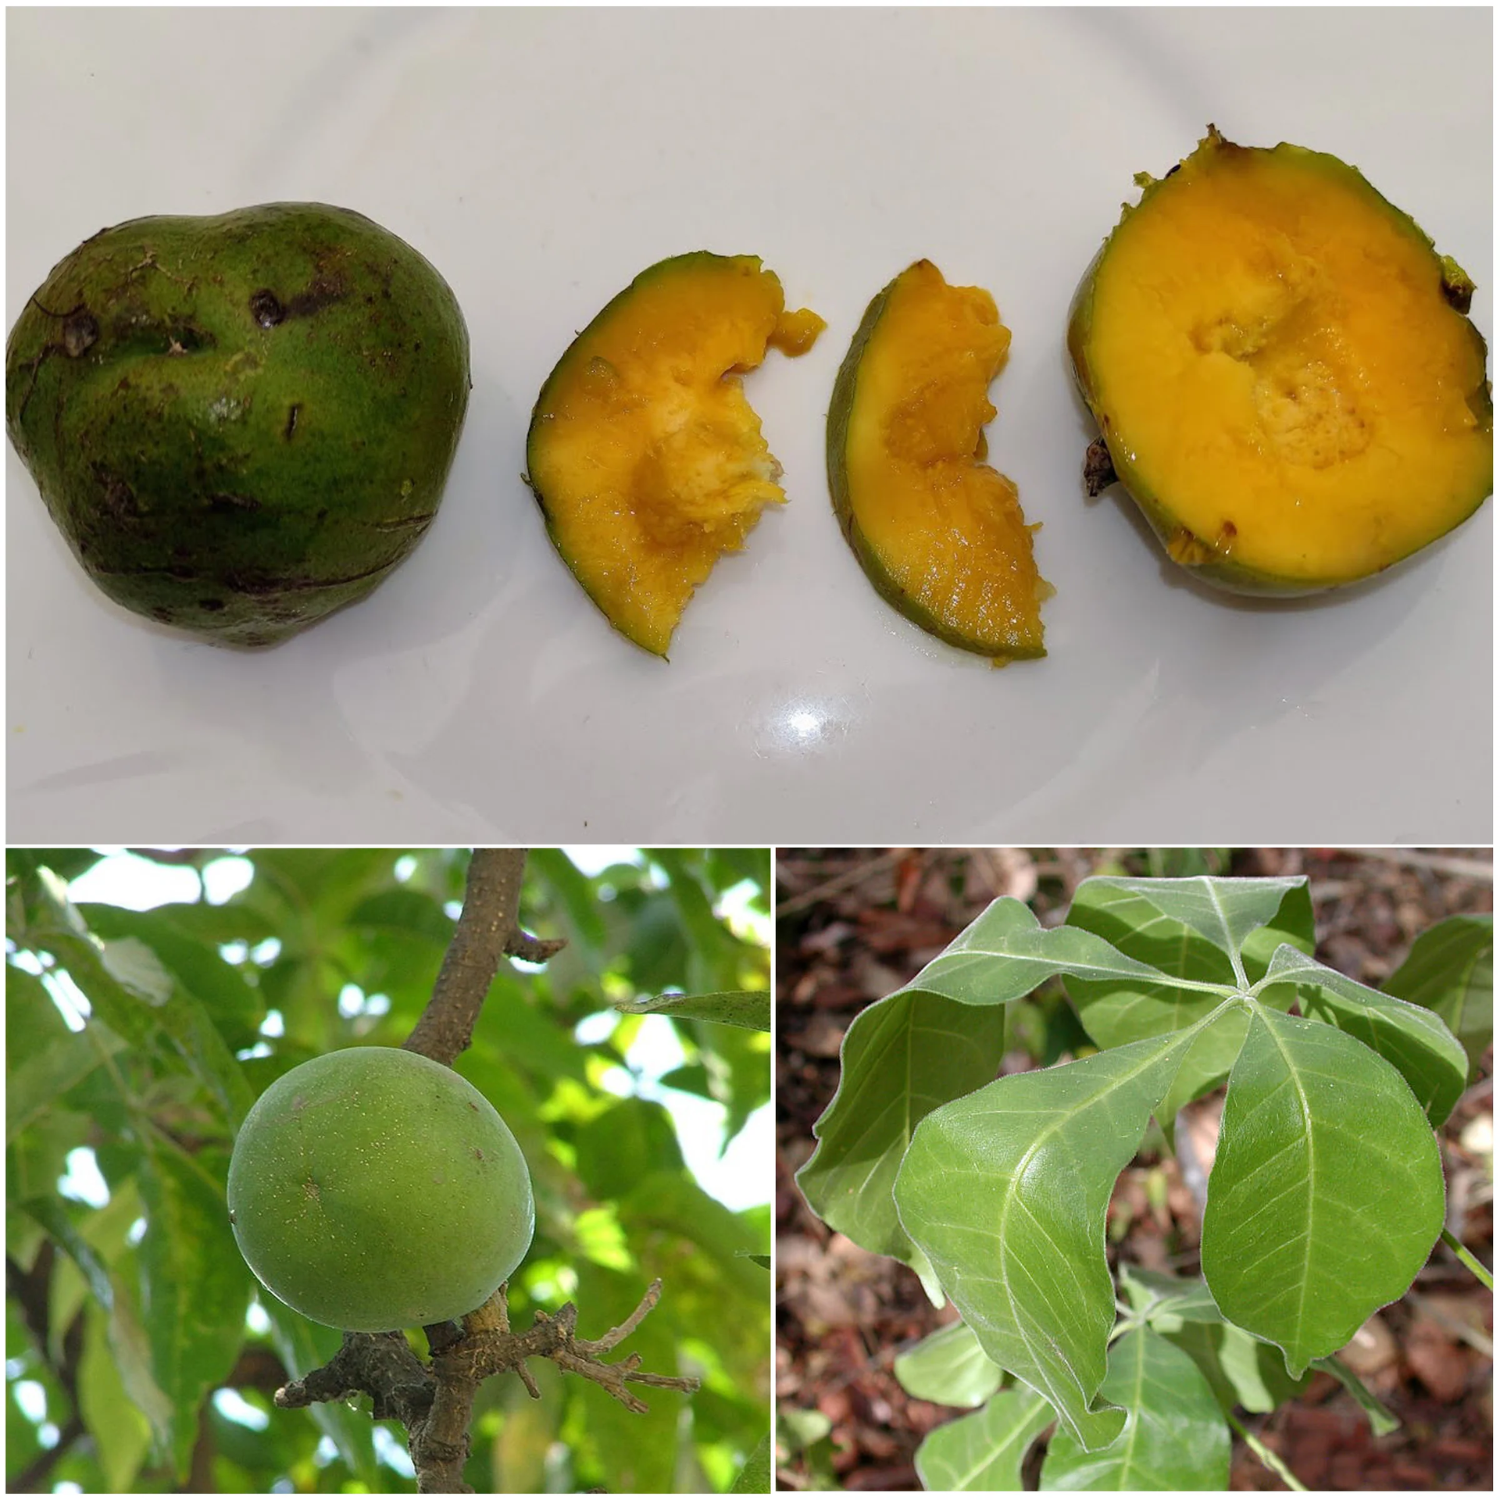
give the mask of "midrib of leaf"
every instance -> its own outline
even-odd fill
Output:
[[[966,1489],[970,1481],[983,1470],[1006,1455],[1008,1451],[1016,1447],[1018,1439],[1026,1430],[1026,1424],[1038,1405],[1045,1404],[1045,1397],[1036,1394],[1032,1400],[1023,1404],[1017,1416],[1016,1423],[1000,1445],[987,1451],[961,1475],[961,1483],[954,1485],[953,1489]],[[1028,1436],[1026,1440],[1028,1447],[1031,1440]]]
[[[1219,919],[1224,942],[1223,946],[1231,962],[1239,986],[1242,990],[1248,988],[1248,979],[1238,944],[1233,941],[1229,922],[1219,897],[1217,885],[1213,881],[1205,880],[1204,884],[1209,896],[1211,906]]]
[[[1252,999],[1252,1012],[1265,1028],[1283,1062],[1296,1093],[1302,1120],[1301,1138],[1305,1140],[1308,1156],[1307,1179],[1307,1204],[1303,1240],[1303,1266],[1298,1285],[1297,1322],[1299,1328],[1304,1322],[1311,1275],[1313,1230],[1312,1212],[1316,1189],[1316,1148],[1311,1107],[1299,1074],[1274,1026],[1266,1019],[1267,1009]]]
[[[1140,1398],[1145,1382],[1145,1359],[1147,1340],[1142,1336],[1134,1340],[1133,1351],[1135,1362],[1132,1383],[1135,1398],[1127,1425],[1122,1478],[1129,1478],[1136,1469],[1135,1452],[1141,1428],[1141,1420],[1139,1410]]]

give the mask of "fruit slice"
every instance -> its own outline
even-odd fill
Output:
[[[739,549],[767,504],[784,502],[779,466],[762,438],[760,421],[745,399],[738,373],[759,366],[770,343],[790,354],[806,352],[824,325],[811,311],[785,312],[781,283],[756,257],[695,253],[664,260],[646,270],[602,311],[567,350],[543,387],[534,410],[527,443],[528,478],[559,554],[615,628],[648,651],[664,656],[685,606],[723,553]]]
[[[954,645],[1002,662],[1045,655],[1040,605],[1054,590],[1040,578],[1014,483],[982,462],[986,449],[981,428],[996,415],[986,391],[1004,362],[1011,338],[988,291],[949,286],[933,263],[922,259],[903,272],[870,303],[836,380],[828,421],[827,460],[834,508],[850,546],[876,589],[890,604],[931,633]]]
[[[1445,534],[1475,511],[1492,489],[1492,411],[1483,340],[1465,316],[1474,285],[1452,259],[1438,257],[1430,239],[1351,168],[1332,156],[1285,144],[1269,149],[1236,147],[1211,127],[1196,151],[1159,182],[1142,175],[1143,195],[1100,249],[1075,298],[1067,336],[1078,383],[1103,432],[1085,466],[1090,494],[1119,478],[1143,511],[1173,559],[1207,581],[1240,592],[1292,595],[1345,584],[1373,575]]]

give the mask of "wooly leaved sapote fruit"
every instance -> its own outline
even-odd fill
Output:
[[[127,608],[212,642],[252,646],[276,643],[371,591],[417,544],[436,512],[464,420],[470,386],[467,330],[452,290],[425,257],[358,212],[319,204],[281,202],[208,217],[147,217],[101,231],[61,261],[27,303],[9,336],[6,360],[7,433],[76,557],[103,591]]]
[[[540,391],[527,437],[527,477],[559,555],[617,631],[654,654],[664,656],[685,607],[722,554],[739,549],[766,505],[782,503],[781,470],[743,393],[738,373],[760,365],[770,345],[793,357],[808,350],[826,324],[811,310],[786,311],[781,282],[757,257],[692,252],[651,265],[605,307],[567,349]]]
[[[1283,143],[1271,149],[1237,147],[1211,126],[1196,150],[1159,181],[1141,173],[1142,201],[1126,213],[1089,267],[1073,304],[1067,340],[1080,388],[1102,431],[1085,464],[1090,494],[1119,479],[1176,562],[1206,582],[1245,594],[1292,595],[1348,584],[1379,572],[1451,531],[1476,510],[1492,490],[1492,410],[1484,341],[1466,315],[1475,284],[1355,169],[1332,156]]]
[[[871,301],[836,379],[827,422],[827,466],[833,506],[847,540],[871,583],[887,602],[927,631],[963,649],[988,656],[997,664],[1045,655],[1041,606],[1054,590],[1040,575],[1016,486],[987,463],[983,428],[997,414],[986,393],[1009,353],[1010,332],[1000,320],[994,298],[982,288],[950,286],[933,263],[922,259],[906,269]]]
[[[353,1331],[389,1331],[455,1319],[480,1307],[521,1262],[534,1234],[533,1200],[526,1162],[510,1130],[484,1096],[453,1070],[414,1052],[384,1047],[356,1047],[325,1054],[293,1069],[270,1085],[250,1110],[237,1136],[228,1173],[227,1196],[235,1238],[248,1265],[265,1286],[291,1308],[318,1323]]]

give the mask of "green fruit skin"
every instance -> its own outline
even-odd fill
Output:
[[[633,643],[665,661],[666,653],[636,636],[609,615],[575,567],[573,558],[565,551],[548,498],[531,477],[536,468],[534,452],[545,433],[555,396],[565,382],[575,378],[581,363],[586,365],[591,333],[628,308],[630,301],[644,285],[673,275],[698,264],[753,260],[758,268],[762,265],[759,257],[727,256],[707,251],[694,251],[660,260],[639,273],[629,285],[611,299],[571,343],[545,381],[532,410],[526,444],[528,473],[522,477],[536,501],[553,545],[567,567],[615,629]]]
[[[103,230],[62,260],[28,302],[8,337],[5,414],[10,439],[79,561],[107,595],[134,611],[214,643],[255,646],[277,643],[372,590],[417,544],[436,512],[461,431],[470,389],[468,333],[448,284],[419,252],[361,214],[321,204],[278,203],[208,217],[149,217]]]
[[[1190,539],[1198,542],[1209,556],[1202,562],[1173,561],[1194,577],[1223,591],[1262,598],[1291,598],[1307,596],[1361,581],[1363,573],[1310,579],[1291,579],[1249,568],[1215,552],[1208,541],[1193,536],[1174,515],[1169,504],[1153,491],[1132,462],[1129,446],[1115,429],[1098,394],[1099,386],[1089,364],[1095,278],[1110,248],[1113,231],[1092,259],[1075,292],[1068,315],[1067,346],[1079,393],[1098,424],[1117,478],[1166,549]],[[1432,251],[1444,286],[1462,295],[1473,292],[1473,283],[1451,257],[1437,257],[1434,243],[1416,223],[1376,191],[1359,172],[1334,156],[1282,142],[1271,151],[1312,162],[1347,181],[1352,177],[1376,201]],[[1138,178],[1144,189],[1139,205],[1126,207],[1121,223],[1146,204],[1170,177],[1172,172],[1160,179]],[[1491,392],[1487,382],[1475,395],[1475,409],[1486,423],[1492,420]],[[1237,151],[1248,149],[1229,143],[1212,127],[1201,149]],[[1484,361],[1488,346],[1470,322],[1466,325]],[[1457,526],[1482,505],[1491,488],[1487,485]],[[1405,555],[1412,555],[1438,538],[1433,537]]]
[[[829,408],[826,438],[826,461],[832,505],[842,531],[867,578],[881,598],[928,633],[962,650],[993,657],[1001,647],[994,643],[977,642],[934,615],[904,591],[858,526],[849,489],[845,456],[861,361],[900,276],[896,277],[876,295],[867,308],[836,377]],[[1012,660],[1039,659],[1046,655],[1045,647],[1003,645],[1003,656]]]
[[[269,1086],[249,1112],[236,1139],[228,1174],[227,1197],[235,1239],[250,1269],[282,1302],[317,1323],[354,1331],[389,1331],[455,1319],[480,1307],[521,1262],[533,1238],[534,1210],[527,1163],[509,1129],[484,1096],[453,1070],[413,1052],[386,1047],[355,1047],[323,1055],[293,1069]]]

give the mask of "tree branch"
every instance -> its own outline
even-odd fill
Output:
[[[400,1334],[345,1334],[342,1348],[329,1364],[275,1393],[275,1405],[284,1408],[304,1407],[318,1401],[340,1400],[356,1390],[373,1396],[375,1418],[394,1417],[404,1423],[421,1493],[470,1492],[461,1475],[469,1452],[468,1430],[474,1396],[483,1379],[513,1371],[535,1398],[540,1394],[524,1362],[531,1358],[549,1358],[560,1368],[593,1381],[633,1412],[646,1412],[648,1406],[626,1387],[627,1383],[694,1393],[699,1379],[642,1372],[638,1353],[611,1365],[601,1358],[627,1339],[660,1300],[661,1282],[656,1280],[627,1320],[595,1341],[576,1338],[577,1309],[570,1302],[553,1317],[539,1311],[530,1329],[517,1335],[509,1329],[503,1285],[484,1306],[464,1318],[464,1331],[425,1367]]]
[[[471,856],[463,908],[436,980],[430,1001],[403,1047],[450,1066],[471,1041],[473,1029],[489,989],[505,957],[514,956],[540,963],[564,946],[564,940],[537,940],[519,927],[519,904],[527,850],[521,849],[475,849]]]

